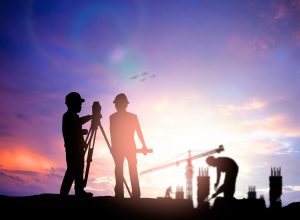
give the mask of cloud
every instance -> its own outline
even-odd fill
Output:
[[[278,139],[286,137],[296,137],[300,136],[300,129],[298,115],[299,107],[296,97],[276,97],[271,99],[269,98],[253,98],[246,102],[238,104],[220,104],[219,108],[224,118],[228,117],[227,118],[228,123],[231,124],[231,129],[232,129],[242,135],[246,135],[249,137],[253,137],[255,136],[260,139],[264,136],[266,138],[273,138]]]
[[[299,30],[295,30],[293,34],[293,38],[297,46],[300,46],[300,28],[297,29]]]
[[[4,169],[11,170],[24,170],[38,172],[44,172],[52,167],[55,167],[56,163],[46,158],[42,155],[37,154],[37,153],[32,151],[30,148],[22,146],[17,146],[13,148],[11,147],[7,149],[0,149],[0,158],[1,164]]]
[[[17,113],[16,116],[17,119],[23,120],[28,123],[29,123],[34,120],[33,119],[30,115],[29,115],[22,113]]]
[[[58,193],[59,191],[59,186],[62,180],[62,175],[58,175],[62,171],[59,169],[55,169],[51,168],[46,172],[40,172],[24,170],[14,170],[0,169],[0,194],[4,195],[15,196],[19,196],[34,195],[47,192]]]
[[[47,169],[46,174],[49,178],[58,178],[62,180],[63,179],[66,168],[62,169],[64,168],[56,168],[50,167],[50,169]]]
[[[17,118],[25,120],[24,119],[26,120],[26,119],[30,118],[26,115],[22,113],[17,113],[16,116]]]
[[[0,98],[5,101],[5,105],[2,106],[0,110],[0,114],[5,116],[0,123],[0,142],[6,149],[13,148],[20,146],[24,146],[41,155],[43,154],[54,160],[63,157],[64,150],[62,141],[61,130],[61,118],[64,111],[64,94],[62,95],[58,92],[50,92],[44,93],[42,92],[28,91],[23,87],[18,87],[18,89],[14,89],[15,87],[7,83],[1,88],[5,91],[0,94]],[[15,80],[7,80],[11,82]],[[55,146],[62,146],[60,148]]]
[[[4,172],[5,171],[0,171],[0,179],[3,180],[3,178],[9,179],[14,182],[17,182],[22,184],[26,182],[23,180],[23,179],[16,175],[12,175],[8,173],[11,173],[6,171]]]
[[[274,16],[274,20],[280,19],[286,17],[288,13],[288,9],[287,9],[286,5],[282,4],[276,4],[274,5],[276,12],[276,14]]]
[[[1,139],[7,139],[13,136],[13,131],[11,127],[5,123],[4,122],[0,122],[0,135]]]
[[[285,154],[292,153],[293,149],[291,145],[290,144],[289,145],[287,140],[278,139],[274,138],[266,138],[254,137],[251,141],[251,139],[247,141],[248,142],[243,144],[243,155],[250,157],[251,157],[251,154],[253,157],[257,157],[260,155],[268,155]]]
[[[232,115],[240,112],[245,111],[257,110],[265,108],[267,105],[268,104],[264,101],[256,98],[252,98],[251,100],[245,103],[239,104],[238,105],[226,104],[220,105],[221,111],[227,115]]]
[[[232,54],[242,58],[247,59],[266,58],[270,56],[276,44],[277,40],[275,36],[264,34],[260,34],[256,32],[253,29],[254,33],[245,33],[239,32],[231,34],[228,39],[227,42],[227,50],[232,53]]]
[[[300,192],[300,186],[298,185],[294,185],[296,186],[284,186],[283,189],[284,192]]]
[[[240,123],[241,129],[242,127],[245,132],[251,132],[252,134],[263,135],[269,136],[288,137],[296,137],[300,136],[300,127],[294,127],[289,125],[289,115],[280,114],[278,115],[274,115],[263,117],[259,119],[253,119],[245,120]]]

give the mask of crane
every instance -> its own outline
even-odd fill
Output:
[[[182,163],[187,162],[185,177],[186,175],[186,191],[187,197],[188,199],[192,199],[192,189],[193,171],[192,160],[207,156],[215,153],[219,153],[223,151],[224,151],[224,149],[223,145],[220,145],[218,148],[202,153],[193,156],[192,157],[190,149],[188,152],[188,157],[184,159],[179,160],[165,164],[148,169],[140,172],[140,175],[146,174],[151,172],[159,170],[176,165],[177,166],[181,164]]]

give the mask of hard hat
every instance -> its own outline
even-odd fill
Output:
[[[66,95],[65,100],[65,104],[76,103],[74,102],[79,102],[81,103],[85,101],[80,95],[79,93],[75,92],[70,92],[70,93]]]
[[[206,161],[209,165],[214,163],[215,159],[215,157],[213,156],[208,156],[206,159]]]
[[[128,104],[129,103],[127,98],[125,94],[123,93],[121,93],[117,95],[114,100],[113,103],[124,103]]]

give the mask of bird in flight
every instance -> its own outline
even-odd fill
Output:
[[[138,76],[139,75],[135,75],[130,78],[132,80],[137,78]]]
[[[154,78],[157,76],[154,74],[151,75],[147,72],[142,72],[144,73],[134,75],[131,77],[130,78],[131,80],[135,80],[139,78],[139,81],[142,82],[143,82],[150,78]]]

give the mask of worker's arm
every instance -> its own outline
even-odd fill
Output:
[[[144,148],[147,148],[145,143],[142,131],[137,117],[136,118],[136,131],[139,138],[142,144],[143,149]]]
[[[223,192],[224,192],[224,185],[223,185],[221,186],[220,186],[212,196],[212,198],[218,197],[216,196],[218,195]]]
[[[110,136],[111,146],[114,146],[115,145],[114,141],[115,137],[114,139],[115,134],[114,129],[114,123],[113,123],[114,121],[111,115],[109,118],[109,128]]]
[[[81,125],[85,124],[87,122],[92,119],[92,115],[85,115],[87,116],[80,117],[80,121]]]
[[[217,177],[215,185],[215,188],[217,188],[219,184],[221,172],[219,168],[217,166]]]

